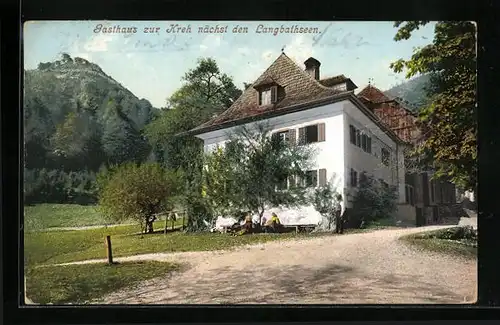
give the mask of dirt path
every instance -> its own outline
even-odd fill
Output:
[[[422,228],[383,230],[365,233],[300,240],[274,242],[242,248],[233,251],[197,252],[170,254],[151,254],[125,258],[116,260],[158,260],[173,261],[189,264],[188,268],[184,271],[144,282],[138,287],[116,292],[94,303],[119,304],[206,304],[221,303],[228,304],[251,303],[324,303],[328,304],[357,303],[367,304],[402,303],[468,303],[474,301],[477,284],[477,261],[435,253],[418,251],[397,239],[403,235],[442,227],[434,226]]]

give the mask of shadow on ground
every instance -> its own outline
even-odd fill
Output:
[[[397,275],[374,277],[355,269],[335,264],[322,268],[314,268],[295,265],[280,269],[260,265],[253,270],[236,270],[231,266],[204,271],[203,277],[190,276],[191,269],[175,277],[175,281],[164,279],[156,279],[134,290],[114,294],[108,297],[104,303],[141,304],[242,304],[246,303],[259,304],[306,304],[310,303],[339,304],[345,303],[350,304],[360,303],[364,304],[445,303],[464,303],[463,297],[415,276]],[[217,278],[216,283],[205,280]]]

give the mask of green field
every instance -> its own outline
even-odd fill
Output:
[[[127,287],[133,286],[145,280],[164,275],[174,270],[178,269],[178,265],[162,262],[149,261],[147,262],[129,262],[115,265],[97,264],[57,266],[28,270],[26,287],[30,299],[39,304],[48,304],[46,303],[59,304],[69,303],[76,304],[83,304],[93,299],[100,298],[106,294]]]
[[[111,235],[113,257],[120,257],[151,253],[194,251],[203,251],[229,249],[242,245],[294,238],[311,238],[326,235],[321,233],[309,234],[257,234],[241,236],[232,236],[228,234],[212,233],[186,233],[178,231],[183,222],[181,218],[174,223],[175,231],[163,232],[165,221],[154,222],[155,234],[140,234],[140,225],[125,225],[79,230],[39,230],[52,227],[84,226],[103,223],[94,206],[62,205],[44,204],[26,208],[26,219],[37,225],[24,233],[24,255],[28,297],[37,303],[62,303],[66,302],[79,303],[98,297],[127,285],[156,276],[161,276],[162,272],[170,272],[177,265],[154,262],[128,263],[109,266],[100,263],[96,264],[57,266],[52,265],[91,259],[106,259],[105,236]],[[171,223],[168,221],[168,229],[171,230]]]
[[[39,204],[37,205],[24,207],[24,225],[26,230],[29,231],[55,227],[75,227],[107,224],[105,220],[98,212],[96,206],[92,205],[87,206],[74,204]]]

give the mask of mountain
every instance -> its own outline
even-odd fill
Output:
[[[143,127],[152,120],[157,111],[146,99],[140,99],[130,91],[103,71],[99,66],[84,59],[63,54],[59,60],[39,64],[37,69],[24,71],[24,124],[25,146],[25,168],[47,168],[71,170],[97,169],[104,163],[120,163],[126,161],[141,161],[147,153],[147,142],[142,133]]]
[[[413,110],[416,112],[423,106],[425,106],[429,101],[429,99],[426,92],[426,88],[430,86],[430,75],[421,75],[399,84],[384,92],[387,95],[391,97],[400,97],[403,101],[408,103],[408,108]]]

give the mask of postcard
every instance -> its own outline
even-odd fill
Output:
[[[473,304],[477,298],[477,258],[476,75],[476,30],[474,22],[266,21],[27,21],[23,27],[24,75],[24,261],[25,301],[27,305],[166,304]]]

